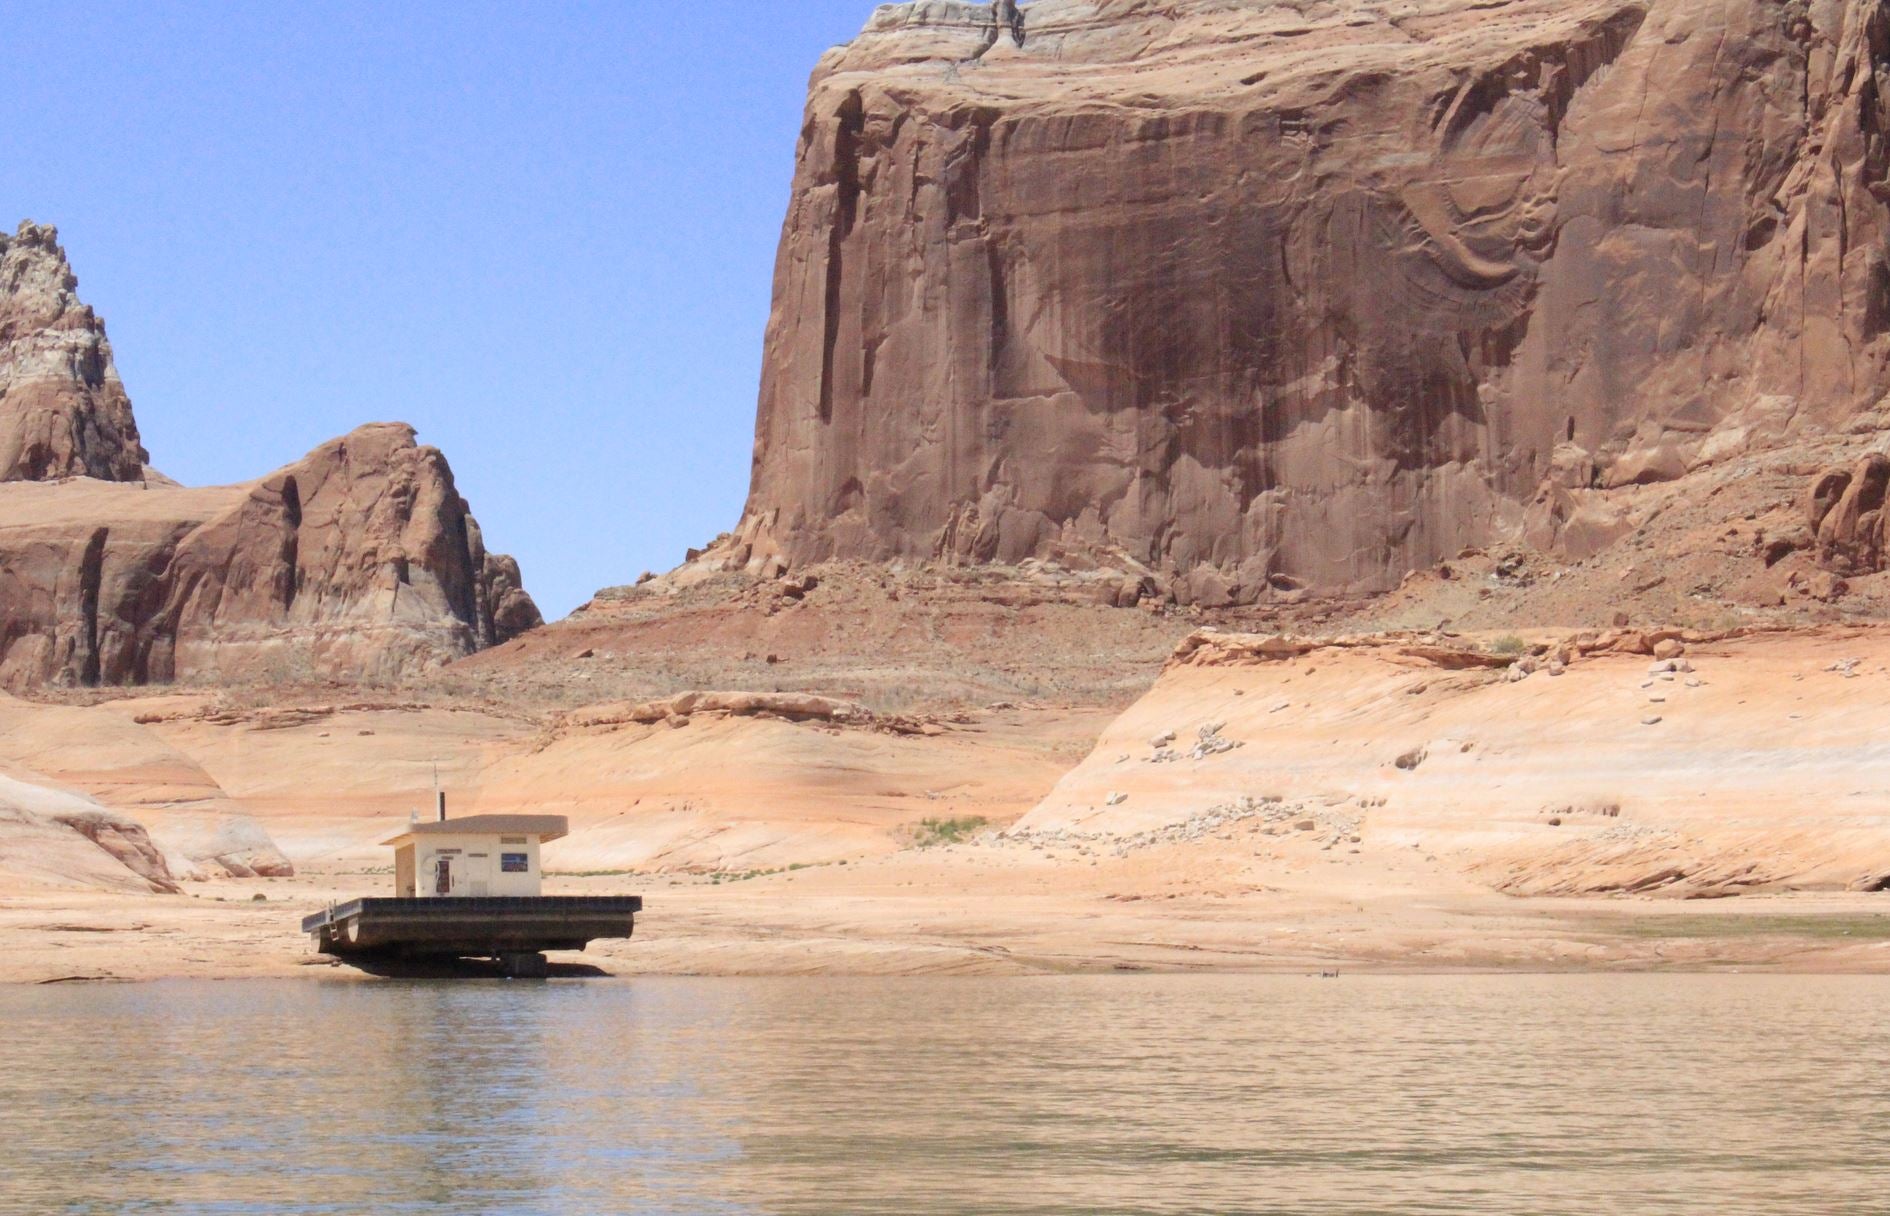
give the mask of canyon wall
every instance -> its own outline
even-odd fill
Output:
[[[1890,310],[1888,12],[1872,0],[1436,0],[1432,3],[1044,0],[1023,8],[1021,39],[998,37],[987,5],[927,0],[879,7],[858,40],[827,53],[814,72],[776,271],[749,499],[731,559],[756,570],[841,558],[990,562],[1087,554],[1145,569],[1183,600],[1210,604],[1261,599],[1274,588],[1374,591],[1469,546],[1522,537],[1556,548],[1574,496],[1660,480],[1798,429],[1842,426],[1881,397]]]
[[[113,368],[102,325],[74,294],[76,283],[52,229],[27,223],[7,245],[0,267],[0,686],[132,684],[174,680],[394,679],[503,641],[541,622],[512,558],[489,553],[443,455],[403,424],[366,425],[251,484],[188,489],[148,472],[128,400]]]

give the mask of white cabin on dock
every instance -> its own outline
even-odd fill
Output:
[[[411,824],[400,834],[384,842],[395,849],[395,896],[402,898],[458,897],[538,897],[542,890],[541,844],[568,835],[568,821],[563,815],[485,814]]]

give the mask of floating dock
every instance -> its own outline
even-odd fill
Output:
[[[435,897],[413,898],[359,898],[331,906],[301,920],[321,953],[339,956],[407,958],[444,957],[497,959],[508,976],[544,976],[544,950],[582,950],[594,939],[631,937],[642,900],[640,896],[521,896]]]

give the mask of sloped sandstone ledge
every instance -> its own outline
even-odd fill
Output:
[[[0,775],[0,876],[34,885],[92,888],[137,893],[177,894],[180,888],[162,852],[139,822],[82,796]]]
[[[1217,667],[1288,661],[1325,652],[1363,651],[1384,659],[1454,671],[1522,669],[1529,673],[1554,663],[1569,664],[1589,655],[1639,655],[1665,659],[1682,657],[1688,646],[1789,631],[1779,626],[1747,626],[1713,631],[1671,625],[1600,630],[1528,631],[1529,640],[1512,635],[1481,639],[1431,632],[1398,631],[1318,637],[1222,631],[1218,629],[1196,630],[1179,643],[1165,666]]]
[[[1886,767],[1870,723],[1890,668],[1890,631],[1880,626],[1811,630],[1619,630],[1476,639],[1391,634],[1320,639],[1202,633],[1188,639],[1151,689],[1103,733],[1093,751],[997,845],[1062,850],[1103,858],[1194,841],[1251,865],[1256,874],[1330,890],[1494,890],[1513,895],[1650,895],[1706,899],[1762,891],[1886,890],[1890,841],[1871,775]]]
[[[926,735],[941,733],[939,716],[877,713],[848,700],[810,693],[745,691],[692,691],[641,702],[619,702],[582,707],[559,716],[546,737],[547,741],[571,732],[608,731],[619,727],[662,725],[684,727],[696,716],[763,718],[863,729],[893,734]]]
[[[248,808],[232,798],[200,763],[170,745],[148,724],[109,705],[84,706],[37,703],[0,694],[0,777],[56,791],[69,791],[123,816],[149,833],[175,880],[198,880],[218,876],[288,876],[295,868]]]

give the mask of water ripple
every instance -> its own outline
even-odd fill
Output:
[[[1362,977],[1340,979],[1129,976],[983,979],[646,980],[594,983],[196,983],[0,990],[0,1211],[11,1213],[315,1214],[366,1213],[733,1216],[874,1213],[1177,1216],[1182,1213],[1359,1215],[1767,1212],[1792,1216],[1881,1211],[1890,1145],[1890,1041],[1883,979],[1742,976]]]

